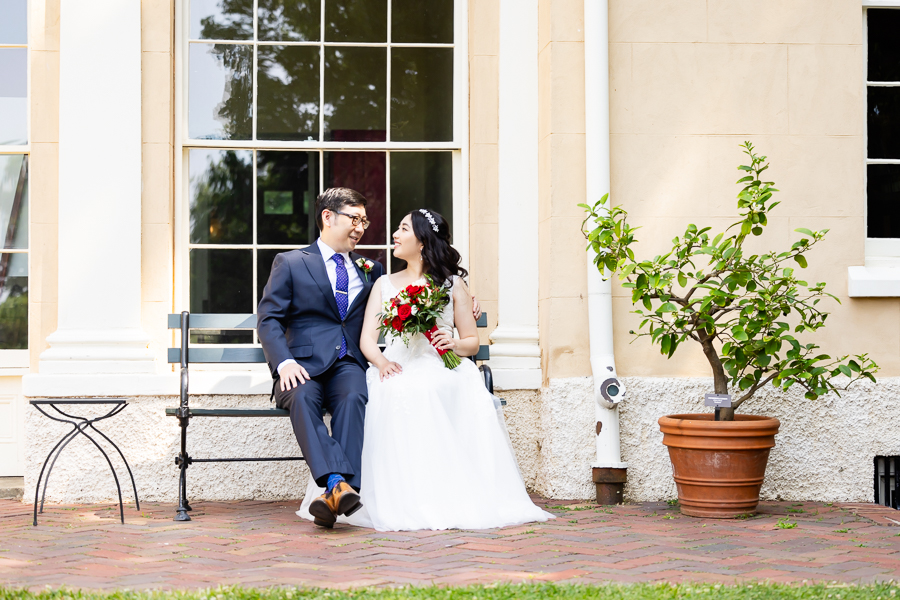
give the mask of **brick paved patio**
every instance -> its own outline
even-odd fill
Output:
[[[104,506],[49,506],[36,528],[31,526],[31,506],[11,500],[0,500],[0,584],[34,588],[63,585],[86,588],[187,588],[237,584],[248,586],[292,585],[346,587],[411,584],[457,584],[543,580],[583,582],[700,581],[730,583],[748,580],[870,582],[900,578],[900,512],[871,505],[829,505],[818,503],[763,503],[760,515],[747,520],[723,521],[686,518],[664,503],[599,508],[592,505],[536,500],[559,517],[552,522],[496,530],[399,533],[382,533],[340,525],[328,532],[294,516],[298,502],[196,503],[192,523],[173,523],[173,506],[154,504],[142,507],[141,513],[126,508],[126,525],[118,523],[118,509]],[[784,530],[775,526],[786,517],[798,527]]]

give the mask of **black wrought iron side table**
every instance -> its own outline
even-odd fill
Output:
[[[77,398],[63,398],[59,399],[38,399],[28,402],[44,415],[55,421],[67,423],[73,426],[72,430],[64,435],[51,450],[44,462],[36,485],[33,526],[37,526],[37,512],[43,512],[44,501],[51,472],[59,456],[69,443],[79,434],[83,435],[95,445],[105,458],[111,470],[117,487],[119,502],[121,523],[124,524],[124,513],[121,488],[117,474],[109,457],[100,445],[85,431],[90,428],[105,439],[116,450],[126,466],[133,487],[136,510],[140,510],[138,496],[133,474],[123,454],[116,444],[106,435],[95,427],[95,423],[112,417],[120,413],[128,405],[124,398],[95,398],[91,399]],[[103,415],[91,418],[74,415],[64,411],[58,407],[72,405],[78,406],[91,405],[111,405],[111,409]],[[60,417],[46,411],[45,406],[51,407]],[[44,472],[49,461],[50,467],[44,479]],[[40,506],[37,505],[40,491]],[[41,486],[42,479],[44,484],[42,493]]]

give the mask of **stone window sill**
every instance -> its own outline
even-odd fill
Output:
[[[900,267],[881,267],[849,266],[848,271],[848,296],[853,297],[900,297]]]

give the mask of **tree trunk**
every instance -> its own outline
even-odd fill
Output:
[[[714,378],[714,393],[719,394],[728,394],[728,379],[721,361],[713,344],[713,336],[701,339],[701,344],[704,353],[711,367]],[[720,408],[720,420],[727,421],[734,421],[734,408]]]

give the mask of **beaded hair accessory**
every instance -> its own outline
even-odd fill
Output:
[[[432,226],[433,231],[438,233],[439,229],[436,223],[436,221],[431,213],[425,209],[419,209],[419,212],[425,216],[425,217]]]

